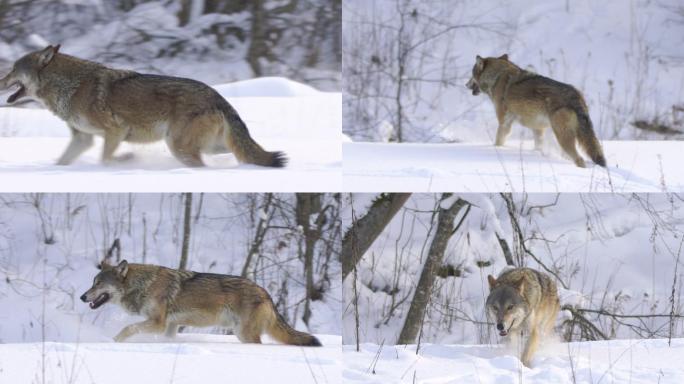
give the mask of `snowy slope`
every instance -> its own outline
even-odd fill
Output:
[[[40,382],[45,377],[47,382],[57,384],[66,383],[70,384],[169,383],[316,383],[341,383],[342,355],[339,336],[319,336],[324,347],[318,348],[307,348],[269,344],[257,345],[242,344],[233,336],[178,335],[181,342],[136,343],[68,343],[52,342],[44,343],[0,344],[0,383],[25,383]]]
[[[161,142],[150,145],[129,145],[124,143],[117,153],[135,152],[132,161],[105,167],[99,163],[102,141],[96,138],[96,144],[71,166],[57,167],[54,163],[68,143],[69,132],[64,122],[43,109],[0,108],[0,173],[3,179],[2,191],[74,191],[103,192],[124,191],[128,192],[145,191],[171,192],[176,191],[298,191],[332,191],[341,189],[341,137],[341,94],[319,92],[305,85],[281,78],[264,78],[217,86],[217,90],[232,103],[248,126],[253,137],[266,149],[284,151],[290,159],[288,167],[281,169],[271,169],[249,165],[238,165],[232,154],[204,157],[208,167],[204,169],[189,169],[173,158],[165,144]]]
[[[505,147],[496,147],[489,143],[433,144],[419,144],[343,143],[344,168],[343,175],[345,190],[358,192],[395,191],[408,191],[419,192],[442,191],[490,192],[498,191],[527,192],[656,192],[684,190],[684,173],[681,168],[682,143],[675,141],[603,141],[602,145],[608,164],[608,171],[588,161],[585,169],[576,167],[569,159],[557,153],[551,152],[544,154],[533,150],[532,141],[509,141]]]
[[[553,343],[543,347],[534,359],[532,368],[525,368],[511,353],[501,346],[479,345],[441,345],[423,344],[417,356],[415,345],[381,347],[375,344],[362,344],[360,353],[356,351],[354,346],[344,346],[345,367],[343,375],[346,383],[413,383],[417,384],[498,383],[556,384],[587,383],[675,384],[684,382],[684,371],[681,367],[681,362],[684,357],[684,339],[673,339],[670,348],[666,339],[650,340],[627,340],[595,342]]]

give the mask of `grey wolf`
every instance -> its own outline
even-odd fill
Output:
[[[100,264],[101,271],[95,276],[92,287],[79,298],[90,305],[90,309],[96,309],[109,302],[116,303],[130,313],[145,316],[147,320],[127,326],[114,337],[116,341],[121,342],[138,333],[165,333],[169,337],[175,336],[180,325],[201,327],[222,326],[232,329],[240,341],[246,343],[261,343],[261,334],[266,333],[278,341],[287,344],[305,346],[321,346],[319,340],[312,335],[295,330],[287,324],[277,311],[267,291],[248,279],[226,275],[177,270],[153,265],[128,263],[124,260],[114,267],[104,262]]]
[[[124,70],[111,69],[100,64],[60,53],[58,44],[27,54],[15,62],[10,73],[0,80],[0,89],[19,87],[6,101],[12,103],[26,95],[36,99],[67,123],[72,135],[71,142],[56,164],[63,165],[70,164],[93,144],[93,135],[104,137],[102,161],[106,163],[127,158],[113,156],[121,142],[148,143],[164,139],[174,156],[187,166],[195,167],[204,166],[201,154],[233,152],[240,162],[273,167],[282,167],[288,162],[283,152],[267,152],[252,139],[245,124],[230,104],[212,88],[201,82],[189,79],[140,73]]]
[[[486,301],[487,316],[496,322],[496,326],[500,336],[505,337],[510,344],[516,345],[519,336],[522,331],[529,335],[522,353],[521,359],[524,365],[529,367],[532,358],[538,346],[540,337],[546,337],[552,334],[554,324],[560,307],[556,284],[550,277],[533,269],[527,268],[516,268],[505,271],[495,278],[491,275],[488,276],[490,291]]]
[[[495,141],[495,146],[503,146],[511,131],[512,122],[517,122],[533,130],[536,149],[541,149],[545,129],[550,125],[563,151],[580,167],[585,167],[585,160],[578,154],[576,144],[579,144],[595,164],[605,167],[606,163],[602,148],[594,132],[592,123],[589,117],[587,105],[581,93],[570,85],[522,69],[507,59],[509,55],[505,54],[500,57],[483,58],[478,55],[472,70],[472,76],[466,85],[471,90],[473,95],[483,92],[489,96],[494,105],[499,125]]]

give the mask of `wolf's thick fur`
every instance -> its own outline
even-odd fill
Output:
[[[490,319],[495,321],[500,335],[506,337],[508,342],[514,346],[517,342],[517,338],[523,330],[528,336],[521,358],[524,365],[529,367],[533,356],[538,346],[540,337],[546,337],[552,334],[556,318],[560,307],[556,284],[549,276],[529,268],[516,268],[505,271],[497,278],[489,275],[488,279],[490,290],[486,303],[487,313]]]
[[[58,53],[59,46],[50,46],[42,50],[30,53],[18,60],[9,74],[0,81],[0,90],[19,85],[19,90],[8,98],[9,104],[26,95],[39,100],[51,111],[67,123],[72,133],[72,141],[57,163],[61,165],[70,164],[93,144],[93,135],[104,136],[103,163],[115,160],[114,153],[121,142],[147,143],[164,139],[174,156],[186,165],[196,167],[204,165],[201,155],[205,153],[227,153],[232,151],[239,161],[273,167],[283,167],[287,160],[283,152],[268,152],[252,139],[245,124],[229,103],[212,88],[198,81],[176,77],[142,74],[131,71],[111,69],[97,63]]]
[[[271,298],[267,291],[248,279],[225,275],[175,270],[159,266],[127,263],[124,259],[116,267],[101,263],[101,271],[95,276],[92,287],[81,296],[81,300],[90,303],[90,307],[95,309],[107,302],[117,303],[130,313],[146,316],[147,320],[127,326],[115,337],[115,341],[123,341],[138,333],[165,333],[170,337],[174,337],[179,326],[195,326],[199,327],[224,326],[233,329],[239,340],[245,343],[261,343],[261,334],[266,333],[278,341],[287,344],[305,346],[321,346],[319,340],[312,335],[298,331],[289,326],[276,310]]]
[[[472,90],[473,95],[478,95],[481,91],[486,93],[494,104],[499,125],[496,135],[495,145],[503,146],[511,131],[511,124],[516,121],[533,130],[536,148],[541,149],[545,129],[550,125],[560,146],[578,167],[585,167],[585,162],[577,151],[576,144],[578,143],[596,164],[605,167],[606,161],[600,144],[594,132],[586,103],[580,92],[571,86],[522,69],[508,60],[508,56],[504,55],[498,58],[482,58],[478,55],[472,71],[472,76],[466,86]]]

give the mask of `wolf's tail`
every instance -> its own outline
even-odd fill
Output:
[[[591,159],[595,163],[603,167],[606,167],[606,162],[601,145],[594,132],[592,123],[586,111],[582,108],[576,108],[575,111],[578,122],[577,137],[580,145]]]
[[[224,134],[228,148],[232,151],[240,162],[248,163],[270,167],[284,167],[288,160],[286,154],[279,151],[270,152],[265,150],[257,143],[251,137],[245,124],[234,109],[226,102],[221,109],[226,121],[227,126],[227,130]]]
[[[273,318],[271,320],[269,325],[266,330],[267,333],[276,340],[285,344],[303,346],[322,346],[319,340],[313,335],[303,332],[297,331],[287,324],[284,318],[275,310],[275,306],[271,304]]]

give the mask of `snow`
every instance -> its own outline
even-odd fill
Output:
[[[134,383],[262,383],[341,383],[342,359],[339,336],[318,335],[324,347],[300,347],[268,344],[258,345],[241,344],[234,336],[204,335],[183,335],[178,336],[180,342],[108,343],[67,343],[59,342],[8,344],[0,344],[0,383],[24,383],[41,382],[44,371],[47,382],[76,384],[97,383],[105,384]]]
[[[608,170],[587,161],[587,169],[578,168],[568,158],[556,153],[542,153],[534,150],[532,141],[510,141],[503,147],[497,147],[489,142],[482,142],[447,144],[430,144],[408,143],[397,144],[379,143],[343,143],[343,185],[346,190],[359,192],[396,191],[428,192],[436,191],[491,192],[505,191],[524,192],[655,192],[680,191],[684,189],[684,173],[680,169],[681,141],[603,141],[602,145],[608,165]]]
[[[416,345],[383,346],[367,343],[361,345],[361,351],[356,353],[355,346],[344,346],[345,365],[343,375],[345,383],[454,383],[517,383],[538,384],[593,383],[674,384],[684,382],[684,372],[681,368],[681,362],[684,357],[684,339],[673,339],[670,347],[667,340],[661,339],[645,340],[618,340],[595,342],[552,343],[545,345],[533,359],[532,368],[522,366],[519,360],[503,347],[496,345],[445,345],[423,344],[416,355]]]
[[[272,169],[250,165],[239,165],[232,154],[203,156],[208,167],[201,169],[188,169],[173,157],[163,142],[147,145],[131,145],[124,143],[117,153],[134,152],[133,160],[109,166],[100,165],[101,139],[96,138],[96,144],[73,164],[65,167],[53,165],[67,145],[69,132],[64,122],[46,110],[8,107],[0,109],[0,169],[4,191],[43,191],[124,192],[225,191],[271,192],[275,190],[285,192],[328,191],[341,190],[341,94],[320,92],[305,85],[282,78],[263,78],[216,86],[217,90],[227,98],[246,123],[254,139],[266,149],[284,151],[291,160],[285,169]]]

